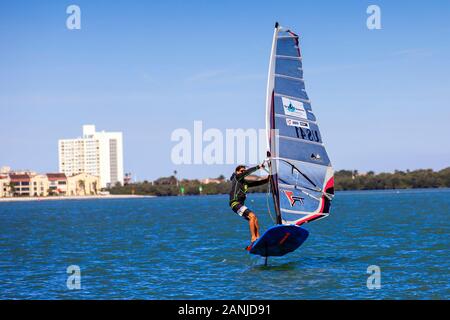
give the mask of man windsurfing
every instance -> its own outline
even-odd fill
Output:
[[[249,221],[249,224],[251,236],[251,244],[245,250],[250,250],[254,242],[260,237],[258,221],[256,215],[244,205],[248,188],[262,185],[268,183],[269,177],[259,180],[252,180],[247,176],[260,169],[264,169],[264,163],[262,164],[248,169],[243,165],[239,165],[235,170],[230,179],[231,183],[230,199],[229,203],[232,210],[240,216]]]

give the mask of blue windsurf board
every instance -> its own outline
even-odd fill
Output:
[[[253,245],[249,252],[252,254],[259,255],[264,257],[273,256],[282,256],[295,250],[302,245],[310,233],[306,229],[293,225],[277,225],[268,229]]]

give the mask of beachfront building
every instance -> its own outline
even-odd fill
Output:
[[[8,166],[4,166],[0,167],[0,175],[10,174],[9,173],[11,172],[11,168]]]
[[[219,178],[207,178],[205,179],[201,179],[200,182],[202,184],[219,184],[224,182],[226,180]]]
[[[48,191],[49,195],[67,195],[67,178],[65,174],[63,173],[47,173],[46,175],[48,180],[48,184],[49,186]]]
[[[99,177],[84,173],[68,177],[62,173],[56,173],[38,174],[34,172],[11,172],[7,174],[0,174],[0,198],[11,197],[36,197],[59,196],[76,196],[95,195],[100,194],[100,181]]]
[[[10,184],[10,192],[9,190],[10,195],[14,196],[23,197],[30,196],[30,186],[31,178],[30,174],[26,173],[11,173],[13,174],[9,174]]]
[[[33,176],[31,176],[30,183],[30,196],[32,196],[43,197],[48,196],[49,186],[49,179],[48,181],[47,175],[41,174],[37,174]]]
[[[59,171],[69,176],[73,176],[83,173],[99,177],[100,181],[100,187],[103,188],[113,186],[118,183],[123,184],[124,180],[123,159],[123,145],[121,132],[96,132],[95,125],[83,125],[83,137],[75,139],[65,139],[59,140]]]
[[[81,173],[67,178],[67,186],[68,194],[66,195],[72,196],[95,195],[99,194],[100,188],[100,182],[98,176],[93,176],[85,173]]]
[[[0,172],[0,198],[3,197],[9,197],[10,195],[10,179],[8,174],[1,174]]]

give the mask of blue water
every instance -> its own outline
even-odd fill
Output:
[[[263,258],[250,255],[243,250],[249,239],[248,224],[228,209],[226,196],[66,201],[48,201],[20,203],[0,203],[0,298],[5,299],[444,299],[450,299],[449,219],[450,209],[450,190],[434,190],[351,192],[338,193],[333,203],[332,214],[329,218],[307,225],[311,237],[297,251],[281,258],[271,258],[265,268]],[[250,195],[247,205],[257,212],[264,229],[272,224],[267,212],[265,195]],[[66,268],[71,265],[78,265],[81,269],[81,290],[68,290]],[[372,290],[366,287],[368,265],[378,265],[381,270],[381,288]]]

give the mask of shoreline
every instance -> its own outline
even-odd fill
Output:
[[[179,195],[166,195],[162,196],[150,195],[130,195],[126,194],[118,195],[104,195],[82,196],[63,196],[41,197],[10,197],[4,198],[0,197],[0,203],[5,202],[21,202],[44,201],[80,200],[91,200],[114,199],[133,199],[156,198],[177,197],[181,197],[226,196],[229,194],[225,193],[219,193],[217,194],[201,194],[193,195],[187,194],[183,196]],[[444,187],[438,187],[436,188],[415,188],[393,189],[371,189],[357,190],[359,189],[351,190],[339,190],[335,191],[335,194],[342,193],[356,193],[360,192],[373,193],[405,193],[409,192],[432,191],[437,191],[450,190],[450,188]],[[267,194],[264,192],[251,192],[247,195],[256,194]]]
[[[95,200],[110,199],[133,199],[150,198],[154,198],[157,196],[147,195],[94,195],[92,196],[63,196],[41,197],[16,197],[0,198],[0,202],[19,202],[42,201],[52,201],[73,200],[90,200],[97,199]]]

